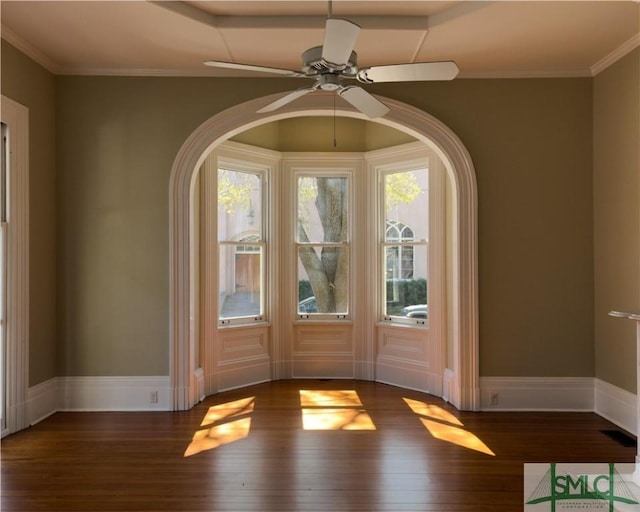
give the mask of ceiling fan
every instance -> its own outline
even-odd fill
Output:
[[[315,79],[315,83],[310,87],[301,88],[289,93],[260,109],[257,113],[267,113],[278,109],[304,95],[317,90],[334,91],[357,109],[370,118],[383,117],[389,110],[386,106],[363,88],[348,81],[354,81],[367,84],[389,82],[451,80],[457,76],[459,70],[455,62],[449,61],[396,64],[359,68],[357,64],[357,53],[353,51],[361,27],[347,19],[333,18],[331,12],[331,2],[329,2],[329,16],[326,21],[323,45],[308,49],[302,55],[303,65],[301,71],[212,60],[203,63],[208,66],[231,69],[264,72],[283,76]]]

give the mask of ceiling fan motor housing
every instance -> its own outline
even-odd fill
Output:
[[[333,73],[351,78],[355,77],[358,71],[357,64],[357,55],[355,51],[352,51],[347,63],[343,64],[334,64],[327,61],[322,58],[323,46],[318,46],[306,50],[302,55],[302,61],[303,63],[302,70],[305,75],[311,77],[315,77],[319,75],[324,75],[328,73]]]

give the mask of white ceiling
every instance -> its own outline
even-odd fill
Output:
[[[168,2],[122,1],[2,1],[0,7],[2,37],[53,72],[60,74],[225,76],[247,76],[244,72],[205,67],[201,62],[212,59],[300,70],[300,54],[308,48],[322,44],[328,1],[284,1],[257,0]],[[492,2],[333,0],[333,16],[348,18],[360,24],[362,29],[355,48],[360,66],[439,60],[455,60],[461,70],[460,77],[534,77],[591,76],[640,44],[640,4],[636,1],[496,1]]]

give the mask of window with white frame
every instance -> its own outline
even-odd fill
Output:
[[[264,202],[264,172],[221,166],[217,175],[218,220],[219,304],[219,322],[223,325],[227,324],[253,322],[263,320],[265,297],[265,282],[264,275],[266,246],[263,208]]]
[[[400,278],[412,278],[414,273],[413,246],[409,245],[400,245],[395,247],[389,247],[387,251],[387,279]],[[408,226],[395,220],[387,219],[386,237],[386,241],[391,243],[396,242],[409,242],[414,240],[414,231]]]
[[[403,169],[381,170],[380,183],[381,206],[380,210],[381,280],[382,316],[384,320],[410,324],[425,325],[428,317],[428,250],[429,228],[429,169],[425,166]]]
[[[296,182],[296,252],[298,289],[297,314],[300,319],[317,318],[345,319],[349,316],[350,282],[350,180],[348,175],[330,171],[320,171],[312,173],[297,174]]]

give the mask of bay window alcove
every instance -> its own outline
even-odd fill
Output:
[[[199,248],[199,365],[202,369],[202,396],[228,389],[281,378],[351,378],[378,381],[426,391],[441,396],[447,349],[446,214],[446,169],[437,154],[423,143],[387,130],[399,144],[367,150],[367,121],[351,120],[351,137],[356,126],[365,134],[362,150],[339,150],[287,151],[287,143],[267,149],[240,141],[252,140],[250,135],[216,145],[203,162],[197,183]],[[275,127],[281,133],[289,128],[283,120]]]
[[[190,135],[179,150],[173,165],[169,186],[170,296],[170,372],[174,410],[189,409],[207,394],[256,382],[304,376],[351,376],[412,387],[438,395],[464,411],[479,408],[478,333],[477,188],[474,167],[467,149],[451,129],[428,113],[390,98],[381,98],[390,109],[384,118],[369,121],[351,106],[335,103],[333,94],[320,92],[306,96],[272,114],[256,113],[265,103],[277,99],[277,94],[236,105],[209,118]],[[303,161],[295,172],[341,167],[343,173],[352,174],[349,228],[349,316],[327,320],[314,315],[300,319],[302,307],[314,309],[315,294],[298,277],[296,241],[293,225],[295,198],[290,180],[294,173],[284,171],[287,165],[295,167],[294,158]],[[207,191],[215,190],[218,170],[215,153],[223,148],[243,162],[267,157],[259,167],[265,171],[264,240],[256,240],[250,230],[239,234],[248,242],[262,243],[263,315],[248,323],[220,324],[217,199],[207,200]],[[393,261],[393,250],[385,251],[384,243],[403,248],[394,252],[406,261],[399,266],[403,273],[417,256],[410,240],[383,239],[391,222],[381,217],[379,176],[396,171],[394,165],[412,160],[401,158],[403,150],[429,152],[430,167],[440,166],[441,184],[429,184],[429,224],[443,211],[442,243],[436,241],[438,232],[429,227],[428,245],[427,272],[441,264],[442,272],[427,277],[425,287],[426,303],[405,311],[429,317],[410,325],[397,321],[404,313],[396,308],[385,318],[386,297],[400,298],[402,285],[387,291],[387,268],[382,262],[385,256]],[[269,127],[285,121],[292,125],[274,136]],[[414,231],[415,220],[388,219],[405,225]],[[358,122],[367,124],[364,132],[351,129]],[[305,145],[295,144],[299,133],[306,135]],[[326,130],[338,119],[337,133]],[[338,140],[337,148],[325,141]],[[440,186],[445,193],[433,195]]]

